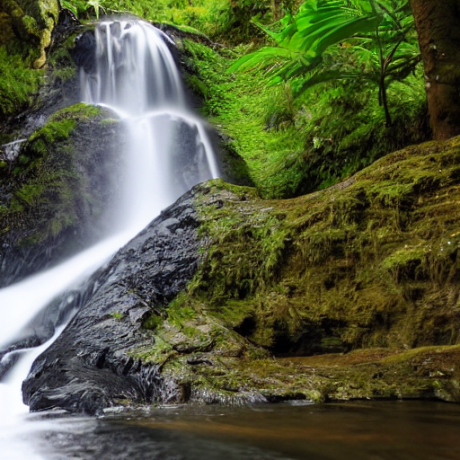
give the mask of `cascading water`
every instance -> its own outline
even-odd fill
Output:
[[[119,182],[121,190],[117,191],[120,200],[113,214],[113,231],[106,239],[56,267],[0,291],[0,308],[3,316],[0,325],[0,350],[21,337],[21,330],[44,308],[61,293],[78,285],[143,228],[164,208],[170,204],[190,187],[201,181],[219,176],[212,148],[201,120],[186,109],[184,93],[179,74],[167,44],[168,36],[146,23],[138,21],[105,21],[95,29],[96,47],[96,61],[93,71],[81,70],[82,101],[107,107],[119,116],[126,131],[126,148],[122,178]],[[58,327],[53,339],[39,348],[21,352],[20,360],[0,386],[0,430],[8,426],[8,433],[13,432],[12,423],[19,423],[18,414],[25,410],[20,397],[20,388],[35,357],[57,337]],[[16,458],[33,459],[26,447],[8,446],[8,435],[3,434],[0,449]]]
[[[170,40],[165,34],[144,22],[119,21],[102,23],[96,30],[96,71],[90,74],[81,69],[81,81],[84,102],[110,107],[124,121],[127,132],[128,141],[125,169],[125,188],[118,212],[122,216],[119,220],[137,231],[145,226],[161,210],[198,182],[219,176],[211,145],[201,120],[186,110],[184,94],[176,65],[165,41]]]

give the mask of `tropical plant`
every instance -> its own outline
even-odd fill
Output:
[[[94,11],[96,18],[99,19],[100,10],[104,11],[102,6],[100,0],[60,0],[62,8],[66,8],[73,12],[77,17],[81,17],[84,15],[88,15],[90,11]]]
[[[312,86],[330,80],[353,78],[364,78],[379,85],[379,101],[385,111],[386,125],[392,125],[387,100],[387,87],[392,81],[405,79],[421,59],[417,44],[413,18],[410,11],[409,0],[310,0],[303,3],[297,15],[292,17],[287,14],[277,25],[279,30],[275,31],[254,21],[263,30],[275,41],[277,46],[267,46],[240,58],[229,68],[229,72],[263,70],[268,78],[270,84],[277,84],[283,81],[290,81],[296,97]],[[353,49],[349,61],[325,64],[324,56],[333,46]]]

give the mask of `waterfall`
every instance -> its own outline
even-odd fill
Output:
[[[218,178],[218,171],[211,145],[201,120],[185,108],[185,97],[178,70],[166,43],[171,40],[164,33],[145,22],[117,21],[103,23],[95,30],[97,47],[95,71],[89,73],[81,68],[81,84],[84,102],[100,105],[112,109],[123,120],[129,141],[125,159],[125,188],[118,212],[118,222],[139,230],[164,208],[197,183],[210,178]]]
[[[167,206],[193,185],[207,179],[218,177],[218,170],[210,142],[202,121],[185,107],[185,97],[180,77],[167,43],[170,39],[160,31],[145,22],[129,20],[113,21],[100,22],[95,31],[96,57],[95,68],[87,72],[82,67],[80,77],[83,102],[103,106],[117,114],[125,131],[126,144],[122,180],[118,183],[120,200],[113,214],[113,232],[103,240],[59,265],[6,288],[0,290],[0,310],[3,318],[0,324],[0,350],[21,337],[21,331],[39,312],[64,291],[74,288],[109,259],[116,251],[130,240]],[[0,426],[11,422],[25,406],[8,402],[14,393],[17,402],[22,380],[26,377],[34,358],[50,344],[51,341],[37,349],[21,352],[22,357],[7,379],[0,383]]]

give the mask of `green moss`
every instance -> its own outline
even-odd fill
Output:
[[[77,224],[83,203],[91,199],[89,194],[83,195],[86,178],[81,177],[77,164],[82,158],[76,159],[73,135],[76,128],[82,124],[91,123],[101,115],[101,109],[84,104],[77,104],[54,113],[43,127],[33,133],[23,146],[20,154],[12,168],[16,177],[11,199],[7,204],[1,228],[6,232],[21,229],[26,221],[34,221],[34,230],[17,243],[23,245],[38,244],[57,237],[65,230]]]
[[[152,314],[143,322],[142,326],[147,329],[152,330],[154,330],[162,325],[163,321],[163,317],[156,315],[158,314]]]
[[[77,121],[84,121],[89,120],[97,116],[102,114],[102,109],[96,106],[83,103],[78,103],[60,110],[56,112],[48,119],[52,122],[57,122],[62,121],[67,119],[71,119]]]
[[[184,302],[185,300],[185,294],[183,293],[177,296],[168,306],[167,311],[168,319],[170,323],[181,329],[185,326],[187,322],[196,318],[196,313],[193,308],[192,308]]]
[[[0,46],[0,119],[18,112],[25,109],[31,105],[36,94],[40,83],[44,76],[44,71],[30,69],[24,62],[20,54],[13,53],[9,53],[6,46]]]
[[[201,35],[205,34],[222,43],[236,43],[241,40],[250,41],[262,34],[250,20],[255,16],[270,22],[278,19],[282,12],[288,10],[293,5],[290,0],[274,3],[267,0],[195,0],[191,2],[180,0],[158,0],[154,2],[148,1],[118,0],[101,0],[100,4],[108,14],[114,13],[132,13],[150,21],[173,25],[182,31],[195,33]],[[88,17],[88,13],[92,11],[84,4],[75,4],[81,17]]]
[[[101,121],[102,126],[103,125],[115,125],[119,123],[120,121],[119,119],[111,118],[107,118]]]
[[[44,157],[52,147],[54,143],[64,141],[68,138],[78,123],[91,120],[101,113],[100,108],[82,103],[79,103],[72,106],[62,109],[51,116],[45,126],[36,131],[29,137],[28,142],[27,151],[30,156],[37,158]],[[24,164],[28,164],[30,160],[27,160]],[[33,167],[37,164],[33,162]]]
[[[342,184],[324,191],[291,200],[260,200],[253,190],[229,185],[215,180],[200,188],[197,206],[203,221],[199,231],[209,245],[199,272],[188,287],[188,304],[206,304],[208,312],[228,327],[235,328],[255,343],[279,352],[306,347],[306,352],[336,346],[340,348],[421,346],[427,344],[451,344],[458,340],[460,312],[456,307],[459,273],[457,262],[460,239],[456,197],[459,189],[459,138],[444,144],[430,143],[390,154]]]
[[[155,341],[154,345],[145,350],[139,349],[132,353],[133,357],[140,359],[144,362],[149,363],[162,364],[172,355],[176,354],[170,344],[162,339],[160,336],[155,336]]]
[[[459,347],[420,348],[416,353],[409,353],[399,350],[390,351],[381,349],[363,350],[352,352],[348,354],[333,354],[303,358],[266,359],[239,359],[222,357],[215,353],[201,354],[201,364],[190,366],[185,359],[177,354],[171,354],[171,350],[166,345],[164,353],[158,355],[156,359],[163,359],[162,376],[172,380],[179,386],[186,385],[193,401],[196,397],[209,403],[239,404],[247,402],[248,395],[262,395],[271,402],[290,400],[309,400],[313,402],[319,402],[356,399],[388,399],[437,398],[447,401],[460,401],[459,368]]]

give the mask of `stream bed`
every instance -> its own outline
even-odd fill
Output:
[[[391,401],[387,402],[356,402],[313,405],[297,403],[272,404],[230,408],[218,406],[169,406],[132,412],[114,410],[99,418],[69,417],[51,413],[29,415],[26,424],[34,428],[16,435],[23,438],[34,457],[49,460],[68,460],[72,459],[99,460],[283,460],[291,459],[316,460],[456,460],[460,457],[460,406],[451,404],[413,401],[406,402]]]

